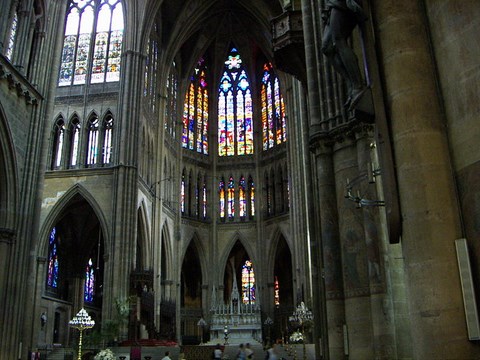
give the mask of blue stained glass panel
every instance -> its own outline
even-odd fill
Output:
[[[47,284],[49,287],[56,288],[58,287],[59,268],[59,264],[57,252],[57,237],[56,228],[54,227],[50,233],[49,242],[49,252],[48,265]]]

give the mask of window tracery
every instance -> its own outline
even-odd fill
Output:
[[[286,141],[287,140],[285,107],[282,95],[281,96],[279,80],[274,71],[271,63],[266,63],[263,68],[263,74],[261,88],[261,103],[262,111],[261,115],[262,123],[263,145],[263,150],[267,150]]]
[[[232,47],[225,63],[218,92],[218,138],[219,142],[218,149],[219,156],[247,155],[252,154],[254,150],[253,143],[253,105],[251,92],[247,74],[242,64],[242,60],[236,48]]]
[[[200,59],[195,69],[194,73],[191,77],[189,86],[185,97],[183,117],[182,144],[183,147],[203,154],[208,154],[208,100],[207,77],[207,70],[204,59]]]
[[[86,84],[88,76],[91,84],[98,83],[118,81],[120,77],[120,61],[121,57],[124,25],[123,20],[123,9],[121,0],[72,0],[69,5],[65,27],[62,55],[58,85],[63,86]]]

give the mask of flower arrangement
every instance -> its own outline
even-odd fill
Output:
[[[108,348],[104,350],[102,350],[94,356],[94,360],[115,360],[115,356],[113,352],[109,349]]]
[[[297,343],[302,343],[304,339],[303,338],[303,334],[301,332],[297,331],[291,334],[289,338],[290,343],[296,344]]]

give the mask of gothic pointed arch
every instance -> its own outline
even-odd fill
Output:
[[[160,276],[163,287],[165,281],[172,279],[173,273],[173,258],[174,256],[172,246],[172,242],[168,222],[164,222],[161,233],[161,257]],[[164,292],[161,293],[164,294]]]
[[[18,192],[17,171],[14,146],[10,131],[2,105],[0,103],[0,174],[3,174],[0,177],[0,228],[14,230],[14,225]],[[7,234],[1,236],[6,238]]]
[[[51,157],[51,161],[50,168],[51,170],[60,169],[64,160],[63,158],[65,145],[66,127],[65,121],[63,116],[59,115],[56,119],[52,131]]]
[[[234,294],[234,285],[237,285],[238,294],[241,294],[242,298],[244,297],[244,292],[242,288],[242,270],[248,260],[251,262],[251,267],[250,271],[255,271],[255,264],[256,264],[250,242],[244,240],[238,231],[231,239],[222,257],[223,261],[220,261],[219,266],[223,266],[219,272],[223,274],[223,279],[218,279],[223,283],[224,291],[224,301],[228,302],[231,298],[232,294]]]
[[[86,132],[86,138],[85,161],[85,165],[88,167],[92,167],[96,165],[98,161],[99,138],[100,124],[98,114],[93,110],[88,117],[85,128]]]
[[[150,246],[151,242],[149,234],[150,234],[149,227],[147,210],[146,209],[146,204],[142,201],[137,211],[137,231],[136,250],[135,265],[135,269],[140,271],[150,269],[153,263],[152,253],[150,250]]]
[[[111,247],[110,241],[110,235],[106,217],[103,211],[93,195],[82,185],[77,183],[68,190],[65,193],[57,202],[49,212],[40,228],[39,235],[41,240],[38,242],[37,249],[37,253],[41,254],[45,254],[44,248],[46,248],[51,229],[57,220],[68,205],[70,203],[76,200],[81,199],[85,201],[92,209],[95,214],[95,216],[98,220],[105,243],[105,248],[108,249]]]
[[[102,165],[107,165],[112,163],[113,157],[114,126],[115,126],[113,114],[109,108],[104,114],[101,126],[101,138],[99,139],[101,148],[101,157],[100,162],[101,160]]]
[[[199,234],[196,231],[191,235],[189,243],[184,247],[183,253],[183,257],[185,257],[189,247],[194,246],[196,250],[198,257],[200,268],[196,270],[201,272],[201,277],[205,280],[208,276],[208,268],[209,263],[207,250],[205,247]]]
[[[181,268],[180,279],[180,300],[182,332],[181,336],[184,338],[189,338],[196,335],[197,331],[197,323],[203,317],[204,299],[206,296],[205,289],[203,285],[206,281],[206,256],[200,240],[198,234],[194,233],[184,252]]]
[[[267,298],[271,301],[274,308],[274,322],[273,331],[275,336],[280,336],[283,329],[278,325],[288,323],[289,318],[294,308],[295,298],[298,295],[294,286],[293,276],[294,276],[293,258],[289,243],[281,230],[278,227],[274,234],[271,247],[268,258],[271,259],[273,266],[269,266],[270,271],[268,275],[268,283],[273,284],[273,288],[269,288],[270,295]]]
[[[66,160],[69,168],[76,168],[79,163],[79,157],[81,133],[81,125],[79,115],[75,112],[71,115],[68,127],[68,135],[67,144],[68,154],[67,152],[68,157]]]
[[[47,261],[44,274],[39,273],[39,282],[44,276],[45,292],[50,298],[71,302],[73,307],[83,306],[83,302],[100,312],[103,305],[103,286],[105,270],[105,261],[108,250],[107,236],[102,227],[102,222],[90,201],[91,194],[77,186],[65,194],[51,211],[41,229],[41,233],[48,232],[48,238],[39,240],[39,245],[44,247],[37,250],[39,254],[45,253]],[[83,294],[83,299],[79,302],[78,293]],[[48,245],[41,245],[46,241]]]

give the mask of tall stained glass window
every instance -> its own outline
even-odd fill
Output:
[[[227,214],[229,219],[233,220],[235,215],[235,182],[232,176],[231,178],[230,176],[227,191]]]
[[[242,300],[244,304],[255,304],[256,297],[255,288],[256,290],[255,281],[255,276],[252,263],[250,260],[246,260],[242,268]]]
[[[60,168],[62,160],[62,156],[63,152],[65,136],[65,125],[64,120],[61,118],[56,121],[54,131],[53,143],[52,156],[52,164],[51,168],[56,169]]]
[[[104,164],[108,164],[111,162],[112,158],[112,149],[113,145],[112,141],[113,131],[113,118],[111,115],[107,115],[107,116],[104,121],[103,126],[103,150],[102,163]]]
[[[58,237],[56,228],[54,227],[50,234],[49,241],[48,264],[47,282],[47,286],[51,288],[58,288],[59,268],[59,263],[57,251],[58,251]]]
[[[255,215],[255,186],[252,178],[250,175],[248,182],[249,203],[250,205],[250,216],[252,219]]]
[[[89,120],[88,125],[88,132],[86,161],[86,165],[92,165],[96,164],[97,160],[98,144],[98,139],[99,121],[96,115]]]
[[[221,219],[225,219],[225,183],[223,179],[224,178],[222,178],[219,183],[219,209],[220,217]]]
[[[208,154],[208,93],[206,77],[206,68],[204,60],[200,59],[190,80],[190,83],[185,98],[183,118],[182,145],[184,147],[204,154]]]
[[[242,64],[242,60],[236,48],[232,47],[226,61],[220,83],[218,94],[218,137],[219,143],[218,151],[220,156],[246,155],[253,154],[253,111],[251,90],[246,72]]]
[[[124,26],[123,19],[123,9],[121,0],[70,0],[65,29],[59,79],[58,85],[62,86],[86,84],[88,75],[91,83],[97,83],[115,81],[119,81],[121,52]]]
[[[92,260],[91,257],[88,261],[85,271],[85,275],[84,296],[84,300],[87,302],[93,302],[95,293],[95,273]]]
[[[280,87],[278,77],[276,76],[270,63],[266,63],[263,68],[263,74],[261,88],[262,123],[263,145],[263,150],[267,150],[286,141],[287,137],[286,128],[285,105],[280,91]]]
[[[70,139],[69,145],[70,147],[69,152],[69,156],[70,166],[74,167],[77,165],[78,161],[78,155],[80,136],[80,124],[78,118],[73,118],[70,124]]]
[[[185,180],[185,169],[182,174],[181,183],[181,210],[182,214],[185,214],[185,185],[186,187]]]
[[[18,23],[18,14],[17,10],[15,10],[13,16],[10,28],[9,38],[8,41],[8,46],[5,55],[9,60],[12,60],[13,50],[14,48],[17,35]]]
[[[278,278],[279,277],[275,276],[274,285],[274,302],[275,306],[279,306],[280,304],[280,298],[279,283]]]
[[[240,218],[244,219],[246,217],[247,209],[246,188],[246,184],[244,176],[240,176],[239,187],[239,214]]]
[[[206,183],[205,179],[204,179],[202,187],[202,209],[203,219],[206,219],[207,217],[207,190]]]
[[[159,49],[157,37],[157,25],[155,24],[150,33],[150,37],[149,42],[147,45],[147,55],[145,65],[145,74],[144,95],[146,98],[146,102],[149,106],[152,111],[154,111],[158,108],[156,103],[158,91],[157,87],[158,79],[159,53]],[[167,85],[168,91],[170,91],[169,82]],[[168,106],[165,108],[168,109]]]
[[[167,93],[167,102],[165,108],[165,129],[167,133],[171,135],[172,138],[175,138],[176,129],[177,113],[177,91],[178,83],[175,65],[173,62],[167,81],[166,89]]]

